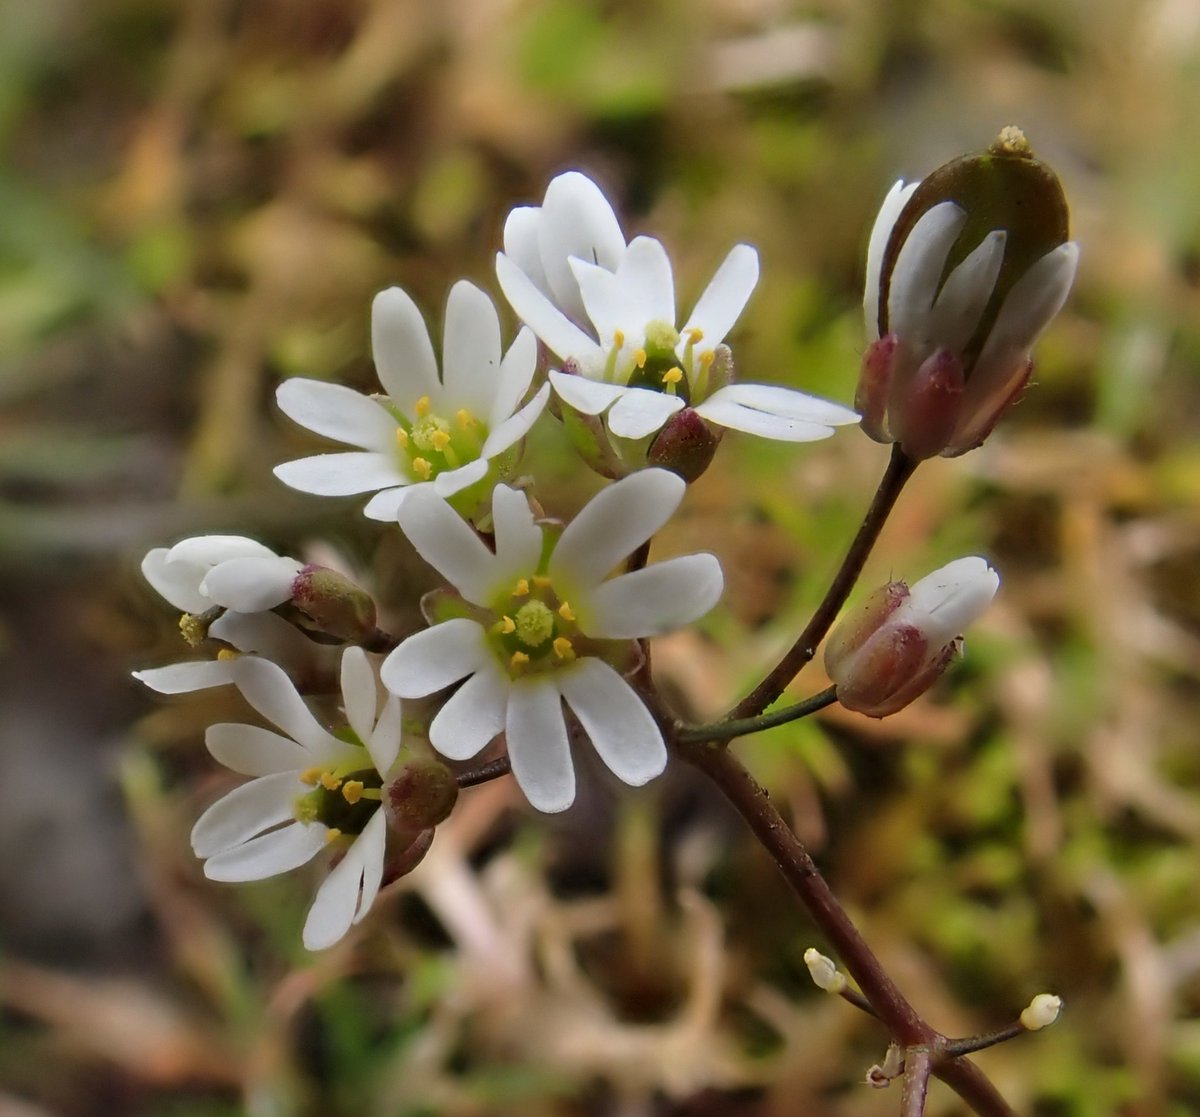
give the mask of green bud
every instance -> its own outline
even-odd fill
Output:
[[[293,583],[291,603],[325,633],[352,643],[361,642],[375,632],[377,620],[375,603],[369,594],[343,575],[331,569],[310,565],[301,570]]]

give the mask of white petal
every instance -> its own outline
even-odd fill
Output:
[[[441,754],[451,760],[466,760],[474,756],[505,728],[509,679],[494,662],[487,662],[448,699],[429,726],[430,741]]]
[[[603,383],[589,379],[581,375],[552,371],[549,375],[549,379],[555,391],[562,400],[576,410],[586,415],[596,415],[601,413],[629,390],[625,386]]]
[[[419,554],[454,585],[464,597],[478,604],[487,604],[496,589],[496,558],[471,527],[432,489],[425,488],[410,494],[400,507],[397,517],[399,525]]]
[[[434,492],[439,496],[447,499],[480,481],[487,475],[489,467],[488,462],[481,457],[458,468],[440,473],[431,484]]]
[[[593,587],[622,560],[659,530],[676,510],[687,486],[681,477],[662,469],[643,469],[603,488],[565,529],[552,554],[548,572],[552,579],[580,588]]]
[[[537,526],[527,496],[523,492],[498,484],[494,490],[492,506],[495,536],[495,554],[497,567],[518,577],[537,570],[543,543],[543,531]]]
[[[868,247],[864,296],[863,302],[866,331],[869,343],[879,339],[879,307],[880,271],[886,248],[897,219],[919,184],[915,182],[907,185],[899,179],[890,189],[882,204],[873,227]]]
[[[333,440],[379,452],[387,451],[394,446],[397,424],[394,418],[380,403],[345,386],[308,379],[296,378],[284,381],[276,390],[276,399],[281,410],[299,425]]]
[[[409,295],[397,286],[377,293],[372,305],[372,347],[376,368],[381,384],[394,403],[407,415],[416,401],[423,396],[436,394],[440,389],[436,362],[428,332],[422,315]]]
[[[720,598],[723,588],[723,576],[719,561],[712,554],[695,554],[671,559],[606,581],[594,590],[586,604],[587,618],[580,612],[580,626],[590,636],[603,639],[626,639],[660,634],[690,623],[709,611]]]
[[[506,220],[503,233],[504,252],[533,282],[541,290],[549,296],[549,288],[541,261],[538,229],[541,221],[541,207],[526,206],[514,208]]]
[[[303,492],[326,496],[340,496],[357,494],[409,483],[409,478],[392,459],[378,453],[364,451],[316,455],[276,465],[273,471],[277,478],[290,487]]]
[[[156,548],[147,553],[141,564],[141,570],[148,583],[170,604],[181,611],[195,614],[204,612],[212,604],[199,593],[199,583],[206,568],[178,562],[173,563],[168,560],[169,550],[165,548]]]
[[[522,327],[503,359],[494,384],[490,411],[485,416],[490,430],[494,430],[511,416],[530,387],[537,364],[537,338],[530,329]]]
[[[365,745],[370,739],[374,728],[377,703],[377,692],[374,673],[365,651],[358,647],[347,647],[342,655],[340,684],[342,693],[344,713],[359,742]]]
[[[519,411],[495,427],[488,436],[481,450],[481,456],[486,459],[494,457],[515,444],[527,434],[541,414],[549,398],[550,384],[543,385],[534,398]]]
[[[1068,242],[1047,253],[1030,268],[1013,286],[1006,297],[980,357],[981,365],[995,352],[1027,352],[1064,304],[1073,282],[1078,260],[1078,246],[1073,242]]]
[[[400,700],[392,696],[386,700],[374,729],[366,743],[367,748],[377,771],[385,777],[398,755],[403,736],[402,709]]]
[[[538,230],[540,254],[546,279],[555,302],[571,318],[579,319],[583,310],[568,260],[573,257],[595,263],[611,271],[616,270],[625,249],[625,241],[613,209],[596,184],[579,172],[569,172],[558,176],[549,183],[543,202]]]
[[[295,771],[265,775],[233,789],[203,812],[192,829],[191,845],[197,857],[206,858],[230,849],[261,832],[293,818],[294,800],[307,790]]]
[[[510,687],[506,721],[506,734],[509,757],[514,777],[532,806],[547,813],[562,811],[572,804],[575,794],[575,778],[559,691],[549,675],[518,680]]]
[[[295,559],[273,556],[269,558],[236,558],[220,563],[209,572],[201,583],[201,592],[214,603],[241,613],[253,613],[269,610],[291,599],[294,580],[302,568],[302,564]]]
[[[571,265],[583,304],[602,348],[609,349],[615,345],[615,334],[619,331],[640,342],[647,320],[628,297],[628,293],[617,275],[587,261],[572,259]]]
[[[626,291],[628,299],[636,309],[643,322],[659,321],[674,327],[676,323],[674,280],[669,256],[661,242],[651,237],[639,236],[630,242],[615,272]]]
[[[667,752],[660,730],[646,706],[624,679],[608,664],[596,658],[585,658],[567,670],[558,673],[558,683],[562,693],[604,762],[621,781],[639,787],[663,772],[666,764]]]
[[[381,522],[396,523],[400,506],[409,494],[428,484],[432,487],[432,482],[418,482],[411,485],[406,484],[398,487],[385,489],[375,494],[364,507],[363,512],[365,517]]]
[[[201,565],[210,567],[228,559],[249,557],[272,558],[276,554],[264,545],[248,537],[223,535],[207,535],[185,539],[170,548],[167,561]]]
[[[314,951],[328,948],[341,939],[353,924],[366,915],[377,893],[382,874],[386,832],[384,815],[379,810],[371,819],[318,889],[304,926],[302,940],[306,949]]]
[[[724,394],[723,389],[695,408],[696,412],[706,420],[721,426],[780,441],[805,442],[823,439],[832,435],[834,431],[832,427],[823,424],[787,418],[732,402]]]
[[[496,262],[497,279],[506,298],[516,314],[550,350],[563,359],[571,357],[585,359],[603,353],[597,343],[566,317],[516,265],[503,254],[498,254]]]
[[[389,691],[401,698],[419,698],[438,691],[479,669],[490,655],[484,631],[477,622],[464,618],[454,618],[408,637],[386,659],[381,668],[381,679]]]
[[[703,333],[703,341],[697,348],[710,349],[721,343],[740,315],[754,290],[759,276],[759,265],[757,251],[749,245],[741,244],[735,246],[728,254],[697,303],[681,333],[680,354],[687,341],[687,330],[698,329]]]
[[[684,407],[684,401],[676,396],[640,388],[628,388],[616,401],[608,413],[607,420],[610,431],[619,437],[637,439],[644,437],[660,429],[670,416]]]
[[[156,692],[164,694],[175,694],[191,692],[232,682],[232,662],[225,660],[209,660],[177,663],[161,667],[132,672],[133,676]]]
[[[281,729],[294,740],[318,756],[338,753],[346,747],[319,725],[282,669],[270,661],[247,655],[232,662],[233,680],[247,701],[263,716]]]
[[[973,556],[956,560],[920,580],[911,587],[909,596],[902,606],[904,619],[920,628],[932,649],[943,646],[963,632],[989,605],[999,586],[999,577],[982,558]]]
[[[460,280],[450,290],[445,318],[442,367],[446,398],[457,407],[463,407],[482,417],[489,416],[500,370],[501,356],[501,340],[499,320],[491,299],[481,290],[465,280]]]
[[[926,321],[939,285],[947,256],[966,219],[966,211],[953,202],[947,201],[933,206],[920,217],[904,241],[892,272],[888,301],[888,331],[897,333],[902,339],[925,337]]]
[[[312,764],[312,754],[290,739],[261,727],[234,723],[217,723],[209,727],[205,736],[205,743],[211,755],[225,766],[238,773],[254,777],[285,772],[297,773],[306,769]]]
[[[240,882],[264,879],[296,868],[308,862],[325,846],[326,829],[318,824],[303,824],[294,822],[277,830],[259,835],[209,858],[204,865],[205,874],[209,879],[226,882]]]
[[[777,385],[766,385],[740,382],[728,385],[718,390],[706,403],[718,400],[731,402],[781,417],[830,426],[856,424],[861,417],[855,411],[839,404],[792,389]],[[696,407],[699,412],[703,404]]]
[[[209,627],[209,635],[223,641],[243,652],[259,654],[285,668],[298,670],[312,661],[314,643],[288,622],[274,613],[266,612],[248,614],[228,610]]]
[[[981,316],[992,294],[1003,260],[1007,234],[1004,230],[992,230],[950,274],[939,293],[929,318],[928,331],[924,341],[929,348],[946,348],[955,353],[960,353],[976,331]]]

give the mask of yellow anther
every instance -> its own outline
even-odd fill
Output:
[[[699,358],[700,365],[705,369],[709,368],[713,363],[717,352],[713,349],[709,349],[700,353]]]
[[[493,627],[493,631],[500,635],[508,635],[515,631],[515,622],[511,616],[505,615]]]
[[[409,445],[409,434],[403,427],[397,427],[395,434],[395,439],[398,445],[402,449],[407,449]]]
[[[447,432],[440,430],[435,430],[431,436],[431,440],[436,451],[440,452],[444,451],[451,441],[451,437]]]
[[[567,601],[563,601],[560,605],[558,611],[559,616],[565,621],[572,622],[576,621],[576,616]]]
[[[556,656],[562,660],[568,660],[573,659],[575,655],[572,643],[568,638],[560,636],[555,639],[552,645]]]
[[[549,576],[543,575],[534,575],[531,580],[535,586],[541,589],[549,589],[552,585],[552,580]]]
[[[349,780],[344,783],[341,788],[342,794],[346,801],[352,805],[357,803],[363,796],[364,785],[361,781],[353,780]]]
[[[326,845],[332,844],[342,836],[342,830],[335,828],[328,828],[325,837],[325,841]]]
[[[684,377],[683,370],[678,367],[673,367],[662,374],[662,382],[667,386],[672,387],[679,383]]]
[[[322,787],[329,791],[336,791],[341,785],[341,780],[331,772],[325,771],[319,777],[319,781]]]
[[[517,581],[511,595],[519,597],[528,595],[530,591],[529,580],[522,578]]]
[[[529,664],[529,656],[523,652],[517,651],[512,654],[509,661],[510,669],[517,670]]]
[[[228,662],[239,658],[243,654],[233,648],[223,648],[218,651],[216,659],[219,661]]]
[[[193,647],[198,647],[204,642],[208,635],[208,621],[200,617],[184,611],[179,618],[179,630],[186,642]]]
[[[689,343],[694,345],[703,339],[704,335],[702,330],[696,327],[691,327],[685,331]]]
[[[456,412],[455,416],[456,420],[462,429],[466,430],[476,425],[477,421],[471,412],[466,409],[461,409]]]
[[[625,344],[625,336],[624,332],[618,329],[614,331],[613,337],[614,347],[619,349]]]
[[[428,481],[432,474],[432,465],[427,459],[420,457],[412,459],[412,468],[414,472],[420,476],[423,480]]]
[[[431,408],[430,396],[426,395],[419,398],[416,402],[415,407],[415,411],[418,417],[423,417],[428,414]]]
[[[647,358],[647,354],[645,349],[637,349],[634,354],[634,362],[639,369],[644,368]]]
[[[307,769],[300,773],[299,778],[303,783],[309,786],[315,786],[321,777],[323,771],[318,765]]]

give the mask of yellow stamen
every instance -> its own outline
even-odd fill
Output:
[[[669,387],[672,388],[682,380],[684,375],[683,370],[678,367],[673,367],[662,374],[662,382]]]
[[[576,617],[568,602],[564,601],[559,605],[558,613],[563,620],[569,622],[574,622]]]
[[[694,345],[703,339],[704,335],[702,330],[696,327],[692,327],[685,331],[689,343]]]
[[[559,659],[566,660],[574,659],[575,655],[571,641],[568,638],[560,636],[553,641],[553,647],[555,654]]]
[[[402,428],[398,427],[395,433],[395,439],[398,445],[402,449],[407,449],[409,445],[409,435],[407,431]]]
[[[326,771],[319,776],[319,783],[328,791],[336,791],[341,785],[341,780],[331,772]]]
[[[614,331],[613,339],[615,347],[619,349],[625,344],[625,336],[624,332],[618,329]]]
[[[449,444],[451,440],[450,436],[447,432],[440,430],[435,430],[431,436],[431,440],[436,451],[443,452]]]
[[[344,782],[341,789],[343,796],[349,804],[354,805],[362,798],[364,786],[361,781],[353,780]]]
[[[635,364],[639,369],[644,368],[647,358],[647,354],[645,349],[637,349],[634,354],[634,360]]]
[[[702,352],[699,356],[699,361],[702,367],[706,370],[712,365],[715,359],[716,352],[713,348]]]
[[[418,457],[413,459],[412,464],[413,471],[420,476],[423,480],[428,481],[432,473],[432,464],[425,458]]]
[[[325,841],[326,845],[332,844],[342,836],[342,830],[335,828],[329,828],[325,836]]]
[[[535,575],[532,579],[533,584],[539,588],[544,589],[549,589],[552,585],[552,581],[550,577],[543,575]]]
[[[516,670],[525,667],[529,662],[529,656],[523,652],[517,651],[512,654],[509,661],[510,669]]]
[[[508,635],[515,631],[515,622],[511,616],[505,615],[502,619],[496,622],[492,627],[492,631],[499,635]]]
[[[517,582],[512,592],[512,596],[521,597],[529,594],[530,590],[529,580],[521,577]]]
[[[467,409],[461,409],[456,412],[455,417],[461,428],[465,430],[469,429],[477,424],[476,418]]]
[[[426,395],[421,397],[416,401],[415,410],[418,417],[423,417],[430,411],[431,405],[430,396]]]
[[[318,765],[307,769],[300,773],[299,778],[304,784],[311,786],[315,786],[322,774],[322,770]]]
[[[218,651],[216,659],[219,661],[228,662],[236,659],[242,656],[240,652],[231,648],[223,648]]]

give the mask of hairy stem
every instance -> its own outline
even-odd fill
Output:
[[[891,459],[866,515],[822,601],[798,639],[759,685],[730,711],[729,720],[753,717],[759,714],[780,697],[787,685],[813,657],[821,641],[828,632],[852,589],[897,499],[918,464],[903,454],[897,443],[893,448]]]

